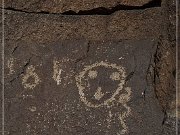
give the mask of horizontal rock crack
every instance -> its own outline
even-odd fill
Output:
[[[26,13],[43,14],[50,14],[67,15],[110,15],[121,10],[144,10],[150,8],[161,7],[161,0],[153,0],[148,3],[141,6],[129,6],[120,4],[113,7],[105,8],[106,7],[101,7],[95,8],[88,10],[79,10],[78,12],[72,11],[74,10],[70,10],[60,13],[52,13],[48,11],[43,11],[37,12],[33,11],[29,11],[18,9],[11,7],[3,8],[6,10],[20,12]],[[2,10],[2,7],[1,8]]]

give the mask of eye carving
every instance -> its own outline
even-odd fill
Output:
[[[115,80],[120,80],[121,78],[121,76],[119,72],[113,72],[110,76],[111,79],[117,81]]]
[[[88,75],[91,79],[95,79],[96,78],[98,73],[96,72],[98,71],[92,70],[90,71],[89,71]]]

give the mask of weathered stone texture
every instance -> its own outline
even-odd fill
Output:
[[[51,0],[53,1],[47,0],[30,0],[32,1],[26,0],[6,0],[5,3],[5,7],[17,9],[26,11],[35,12],[39,12],[43,11],[53,13],[61,13],[72,10],[72,11],[77,12],[84,10],[90,10],[96,8],[102,7],[107,8],[111,8],[116,6],[120,4],[122,5],[133,6],[142,6],[153,0],[110,0],[112,1],[108,0]]]
[[[159,36],[162,31],[161,26],[161,21],[160,21],[162,17],[160,8],[156,8],[149,10],[125,11],[121,11],[114,14],[110,16],[68,16],[48,14],[47,15],[37,14],[20,13],[11,11],[6,11],[6,24],[8,29],[6,33],[6,39],[11,39],[16,40],[20,39],[25,41],[29,43],[31,42],[46,43],[62,39],[62,40],[67,39],[73,39],[71,38],[79,39],[83,38],[91,40],[101,40],[108,39],[106,40],[127,39],[140,39],[155,38]]]
[[[5,126],[6,134],[21,135],[31,135],[33,134],[44,135],[119,135],[124,134],[141,135],[152,135],[156,134],[161,135],[173,135],[175,132],[175,55],[174,15],[174,5],[166,1],[157,7],[141,9],[136,9],[152,1],[148,0],[134,0],[93,1],[58,1],[39,0],[27,1],[7,0],[5,6],[5,102]],[[102,7],[109,10],[119,5],[125,5],[132,9],[123,10],[119,9],[112,13],[107,15],[93,15],[62,15],[69,10],[77,13]]]

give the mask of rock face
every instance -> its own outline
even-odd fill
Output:
[[[77,1],[57,1],[6,1],[6,6],[5,14],[6,18],[5,25],[5,96],[5,134],[14,135],[31,135],[35,134],[42,135],[141,135],[171,135],[175,134],[174,105],[174,91],[172,91],[174,83],[173,72],[175,68],[172,61],[174,57],[173,48],[173,40],[170,41],[168,34],[167,29],[171,30],[169,26],[162,21],[168,14],[164,12],[166,3],[162,3],[162,7],[153,6],[143,9],[146,4],[150,2],[149,0],[139,0],[135,1],[123,0],[117,0],[104,2],[100,1],[84,1],[84,3]],[[131,10],[123,10],[119,9],[105,15],[100,15],[99,11],[95,11],[98,15],[88,11],[88,15],[80,15],[80,11],[94,9],[99,7],[110,8],[119,4],[124,5],[131,6]],[[62,13],[73,10],[66,15]],[[136,6],[144,7],[138,10]],[[163,47],[168,44],[168,49]],[[168,80],[172,80],[170,85]],[[72,15],[74,12],[79,14]]]
[[[6,33],[6,38],[11,39],[16,40],[20,39],[26,42],[31,43],[37,42],[38,43],[48,43],[54,42],[58,40],[77,39],[99,40],[103,40],[107,39],[107,40],[130,39],[139,39],[156,38],[162,31],[160,24],[161,24],[160,20],[162,19],[161,10],[160,8],[155,8],[151,10],[133,11],[120,11],[109,16],[100,15],[84,16],[77,16],[79,15],[71,16],[62,15],[46,14],[33,14],[14,12],[8,11],[6,15],[7,15],[6,21],[8,26],[8,30]],[[16,44],[12,43],[15,48]],[[7,42],[12,42],[9,39]],[[16,27],[16,29],[13,28]]]
[[[153,59],[152,57],[155,52],[157,43],[155,40],[148,40],[106,41],[88,41],[84,40],[64,41],[57,41],[50,44],[40,45],[19,43],[19,46],[8,59],[9,67],[9,74],[8,78],[10,83],[6,89],[6,96],[7,100],[6,105],[9,106],[6,116],[7,120],[7,129],[10,134],[49,134],[76,135],[80,134],[84,135],[91,134],[101,135],[128,134],[161,134],[161,125],[164,115],[161,110],[158,100],[155,97],[150,78],[151,73],[148,73],[148,69],[152,63]],[[21,69],[18,73],[16,69]],[[17,128],[22,128],[21,132]]]
[[[52,0],[54,1],[46,0],[30,0],[32,1],[24,0],[8,0],[6,1],[5,2],[5,6],[9,8],[12,8],[26,11],[37,12],[46,11],[44,12],[58,13],[62,13],[68,11],[73,11],[77,13],[78,12],[84,10],[90,10],[96,8],[104,7],[105,8],[110,8],[110,9],[119,5],[132,6],[141,6],[145,5],[154,0],[110,0],[112,1],[106,0],[79,0],[73,1],[75,0]],[[160,0],[155,0],[158,1]]]

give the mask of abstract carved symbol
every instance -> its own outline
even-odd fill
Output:
[[[25,88],[30,89],[34,89],[41,81],[37,74],[36,72],[35,74],[35,67],[32,65],[31,65],[26,69],[26,73],[23,75],[22,79],[22,83],[24,87]],[[28,82],[29,78],[33,78],[33,82]]]
[[[130,114],[131,109],[127,106],[127,102],[129,101],[131,93],[131,89],[129,87],[125,88],[124,87],[126,75],[125,68],[121,66],[117,66],[116,64],[110,64],[106,62],[101,61],[101,62],[90,65],[85,67],[82,72],[79,73],[76,77],[76,84],[78,88],[80,97],[80,99],[86,106],[94,108],[105,106],[109,108],[109,105],[113,102],[117,102],[121,104],[127,110],[124,112],[120,112],[118,116],[120,116],[118,118],[120,122],[123,129],[117,134],[124,134],[128,132],[128,128],[125,122],[125,118]],[[121,92],[124,88],[125,92],[126,93],[121,93]],[[109,113],[111,114],[111,110]]]

